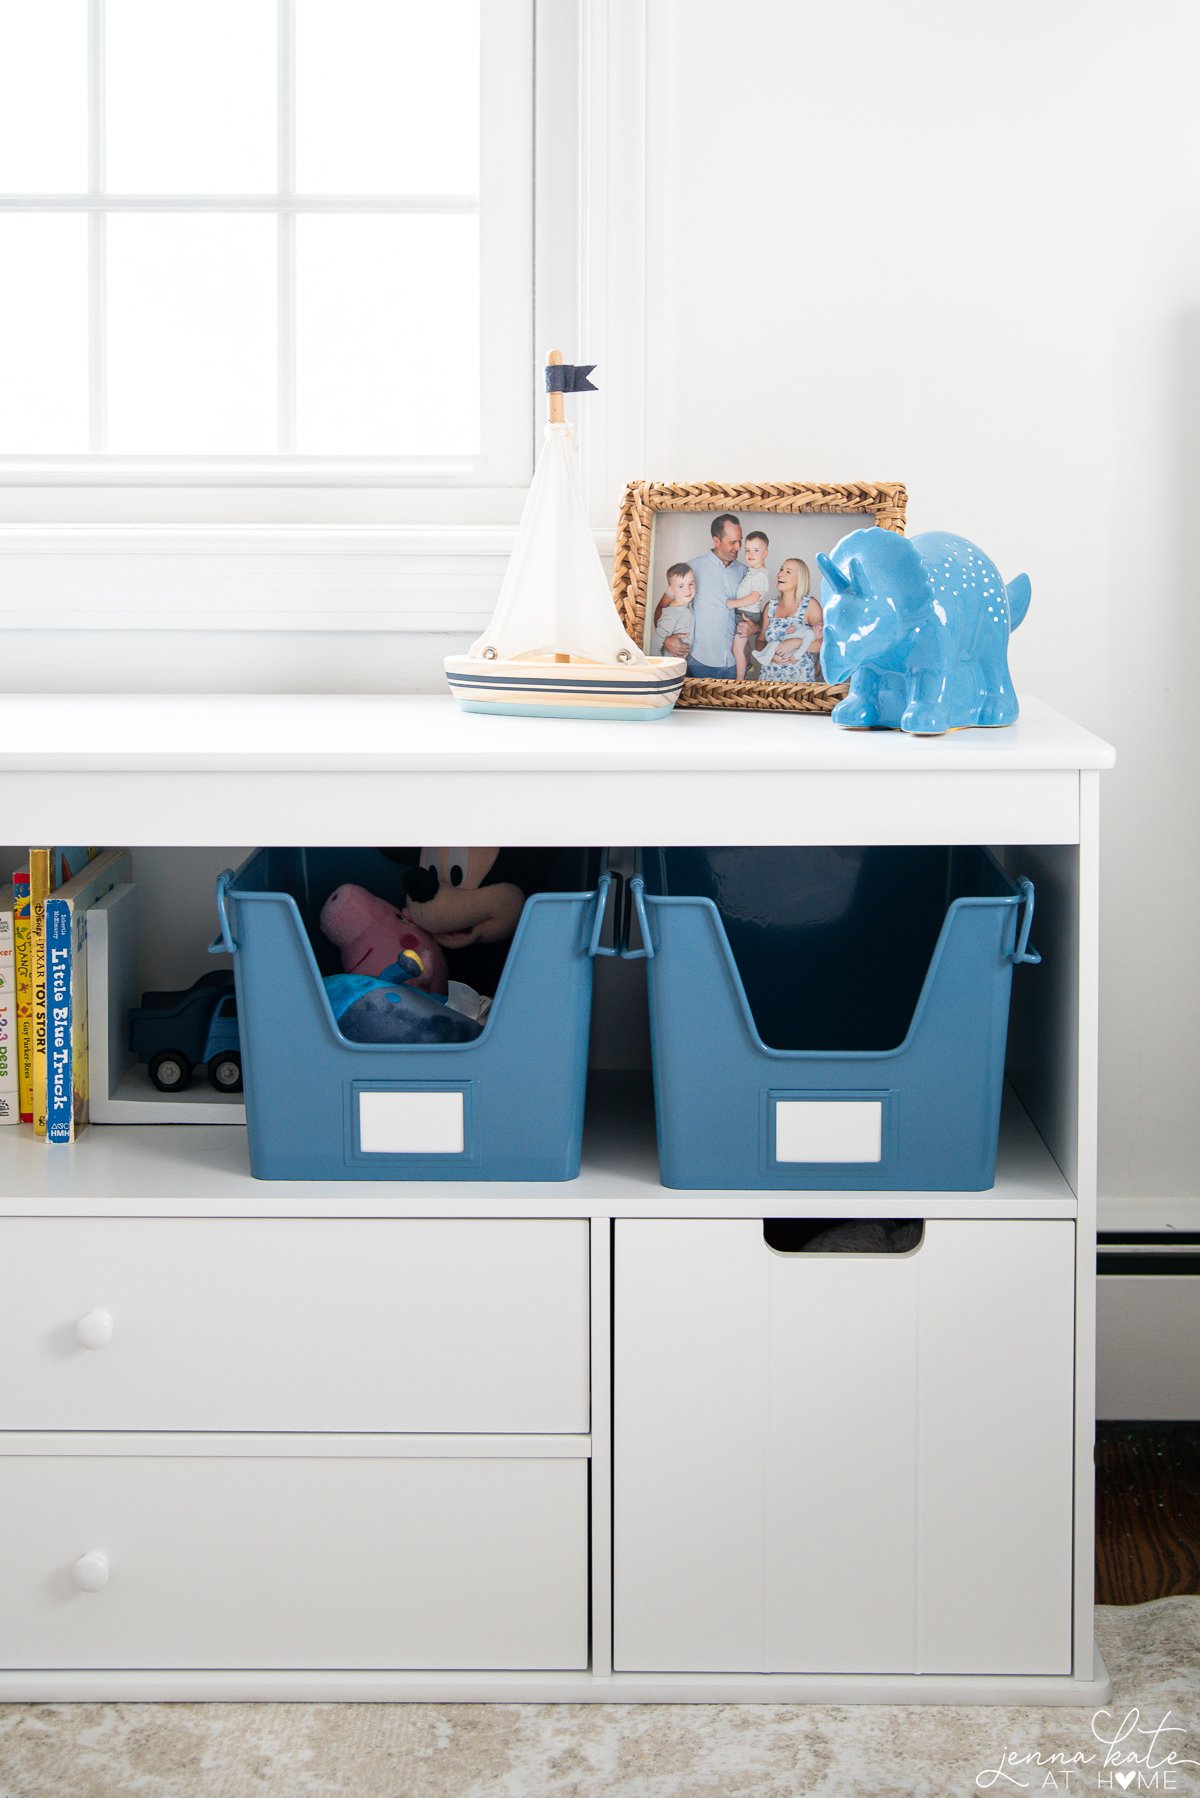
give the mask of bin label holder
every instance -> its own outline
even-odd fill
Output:
[[[884,1165],[894,1157],[897,1137],[898,1092],[894,1089],[787,1089],[765,1089],[760,1103],[760,1138],[764,1171],[773,1173],[799,1166],[829,1166],[831,1171],[853,1165]]]
[[[387,1158],[411,1162],[415,1158],[452,1159],[457,1167],[470,1168],[479,1165],[479,1146],[474,1103],[474,1081],[353,1080],[345,1088],[345,1144],[347,1163]]]

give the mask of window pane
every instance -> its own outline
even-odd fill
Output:
[[[474,216],[315,216],[297,219],[297,449],[306,454],[422,455],[477,454],[479,449],[479,333],[478,226]]]
[[[122,454],[271,454],[276,444],[276,224],[272,218],[252,215],[175,215],[157,213],[108,216],[109,450]]]
[[[248,193],[274,189],[276,181],[276,0],[205,0],[203,5],[182,5],[179,0],[106,0],[106,183],[109,191],[127,193]]]
[[[0,214],[0,454],[82,454],[88,450],[88,311],[87,219],[76,215]]]
[[[479,0],[300,0],[296,0],[297,184],[299,191],[323,193],[476,194],[478,187],[479,129]]]
[[[88,187],[87,13],[85,0],[41,0],[0,0],[0,192],[82,192]]]

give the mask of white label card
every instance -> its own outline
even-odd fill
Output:
[[[464,1150],[464,1095],[460,1092],[364,1092],[359,1095],[359,1151],[368,1154],[461,1154]]]
[[[778,1100],[775,1109],[776,1162],[781,1163],[878,1163],[882,1158],[882,1100]]]

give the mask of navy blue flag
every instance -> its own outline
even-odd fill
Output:
[[[578,365],[561,364],[547,366],[545,372],[546,392],[576,393],[581,392],[596,392],[596,387],[588,378],[594,371],[596,365]]]

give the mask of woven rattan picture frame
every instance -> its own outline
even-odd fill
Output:
[[[662,514],[710,514],[707,521],[697,520],[696,553],[709,549],[709,524],[723,515],[733,515],[751,536],[775,543],[770,575],[779,576],[779,552],[789,548],[785,525],[772,533],[770,515],[830,515],[829,542],[817,541],[810,527],[806,535],[825,551],[852,528],[873,525],[903,533],[907,493],[900,483],[704,483],[680,484],[640,481],[628,483],[622,499],[614,557],[613,597],[629,635],[649,651],[653,630],[647,628],[648,602],[653,620],[668,571],[667,557],[656,548],[656,521]],[[756,678],[687,678],[678,704],[709,709],[782,710],[828,714],[847,689],[815,680],[765,678],[757,656],[740,653]],[[680,559],[668,565],[673,573],[682,568],[693,547],[688,540]],[[815,559],[806,544],[805,564],[815,573]],[[667,534],[678,544],[681,532],[673,525]],[[795,563],[798,555],[789,552],[785,560]],[[819,578],[813,582],[813,593],[819,592]],[[664,653],[683,653],[668,647]]]

